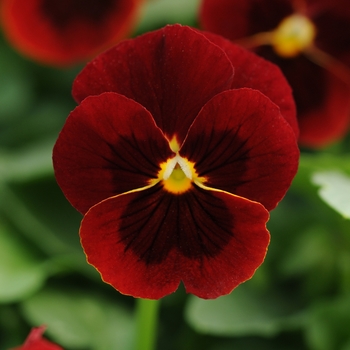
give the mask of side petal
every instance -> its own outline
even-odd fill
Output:
[[[260,204],[219,191],[211,191],[195,187],[181,195],[172,195],[163,190],[161,185],[157,184],[149,189],[131,192],[110,198],[91,208],[83,219],[80,230],[81,242],[88,260],[100,273],[104,281],[110,284],[122,293],[136,297],[158,299],[175,291],[182,279],[187,291],[203,298],[214,298],[228,293],[239,284],[250,278],[264,259],[269,241],[269,234],[265,226],[269,214]]]
[[[159,164],[163,162],[173,154],[167,141],[147,110],[136,102],[116,93],[106,93],[86,98],[69,116],[58,138],[53,151],[53,161],[56,179],[68,199],[76,209],[84,213],[92,206],[104,199],[127,191],[149,185],[151,179],[156,179],[160,169]]]
[[[206,39],[203,35],[188,27],[177,25],[173,25],[138,37],[132,40],[128,40],[99,56],[86,66],[76,79],[73,86],[73,95],[78,102],[90,95],[94,95],[109,91],[117,92],[137,101],[150,111],[156,122],[170,140],[176,133],[178,141],[182,142],[191,124],[202,106],[212,97],[218,93],[231,87],[233,75],[233,68],[225,53],[218,47]]]
[[[20,0],[1,0],[1,7],[2,22],[5,34],[11,43],[21,52],[31,58],[46,64],[61,66],[67,66],[90,58],[119,41],[128,35],[135,23],[141,2],[140,0],[105,0],[96,2],[80,0],[71,1],[49,0],[29,0],[24,2]]]
[[[289,84],[278,66],[237,45],[222,37],[211,33],[205,33],[206,37],[214,43],[223,49],[235,68],[235,75],[231,87],[232,89],[245,88],[251,88],[259,91],[271,99],[276,105],[280,107],[282,116],[287,120],[297,137],[299,133],[299,128],[296,113],[296,108],[291,88]]]
[[[205,185],[213,188],[217,188],[261,203],[269,210],[273,209],[283,197],[289,187],[298,167],[299,152],[294,133],[291,128],[281,115],[278,107],[265,96],[258,91],[246,88],[227,91],[216,96],[204,106],[190,129],[187,137],[180,151],[181,156],[185,157],[194,163],[197,174],[206,179]]]

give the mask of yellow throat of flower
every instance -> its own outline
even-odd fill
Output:
[[[279,25],[272,33],[271,44],[277,54],[283,57],[295,57],[303,51],[312,44],[316,35],[316,29],[313,23],[306,17],[302,15],[298,14],[293,14],[282,21]]]
[[[161,169],[158,175],[158,179],[161,180],[165,190],[174,194],[179,194],[183,193],[187,191],[191,188],[193,182],[199,179],[194,168],[194,164],[186,159],[181,157],[177,152],[175,157],[170,159],[166,162],[160,164]]]
[[[161,164],[161,170],[158,175],[158,177],[162,182],[165,190],[172,193],[179,194],[185,192],[190,189],[192,185],[193,175],[194,170],[190,163],[186,160],[177,154],[175,157],[170,159],[166,162]]]
[[[163,184],[163,188],[167,191],[174,194],[180,194],[185,192],[189,190],[192,186],[193,182],[200,186],[206,179],[200,176],[199,178],[194,166],[194,163],[185,158],[180,156],[178,151],[180,147],[175,137],[169,142],[169,146],[176,155],[172,158],[169,158],[167,161],[160,164],[161,169],[158,174],[157,178],[154,183],[160,182]]]

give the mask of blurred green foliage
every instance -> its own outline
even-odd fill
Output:
[[[55,182],[51,162],[52,147],[66,118],[75,105],[70,93],[72,82],[81,67],[63,70],[40,66],[21,57],[1,38],[0,47],[0,349],[7,349],[22,343],[32,326],[48,325],[46,336],[70,350],[132,349],[135,336],[134,299],[123,296],[101,281],[97,272],[87,264],[79,242],[78,232],[81,216],[69,205]],[[186,295],[182,287],[175,293],[162,300],[160,316],[158,348],[164,350],[182,349],[223,350],[277,349],[344,350],[350,349],[350,183],[350,137],[326,149],[315,152],[302,150],[299,172],[287,196],[272,213],[268,226],[271,232],[271,244],[265,262],[252,279],[239,287],[229,295],[209,301]],[[147,6],[136,33],[158,28],[168,23],[180,23],[196,25],[197,0],[188,1],[152,0]]]

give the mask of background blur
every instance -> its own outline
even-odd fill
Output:
[[[95,269],[87,264],[79,240],[78,233],[81,216],[66,200],[55,182],[51,161],[52,148],[68,114],[76,105],[70,93],[73,80],[83,65],[68,69],[58,69],[42,66],[26,59],[12,49],[1,34],[0,41],[0,349],[4,350],[22,343],[32,327],[44,324],[48,327],[45,335],[68,350],[132,350],[134,335],[134,299],[120,294],[111,287],[103,283]],[[162,350],[229,350],[271,349],[350,350],[350,138],[348,137],[326,149],[319,151],[302,150],[299,172],[286,197],[272,213],[268,226],[271,232],[271,243],[266,260],[251,280],[234,290],[231,294],[208,302],[186,294],[182,288],[161,301],[158,348]],[[158,28],[170,23],[179,23],[197,26],[197,12],[199,0],[154,0],[147,3],[134,35]]]

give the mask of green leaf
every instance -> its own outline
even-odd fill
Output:
[[[26,149],[15,152],[6,152],[2,151],[0,154],[0,181],[6,182],[9,181],[27,181],[49,175],[53,175],[52,158],[52,149],[54,142],[54,140],[46,141],[26,147]]]
[[[20,301],[32,294],[41,288],[46,278],[46,272],[42,263],[38,262],[33,256],[22,241],[18,240],[12,232],[0,222],[0,303]]]
[[[343,258],[342,248],[331,229],[329,229],[321,223],[314,223],[316,224],[300,230],[300,235],[296,235],[288,248],[283,250],[283,254],[278,263],[278,268],[280,275],[287,279],[300,279],[299,294],[314,297],[318,295],[326,293],[333,289],[339,278],[340,258]],[[344,288],[346,288],[347,281],[344,270]],[[345,243],[342,241],[344,248],[346,248]]]
[[[33,74],[19,63],[21,62],[15,58],[12,52],[10,52],[6,46],[2,45],[0,47],[1,54],[0,59],[0,74],[1,78],[0,83],[0,125],[2,126],[3,123],[17,118],[23,114],[27,113],[34,101],[34,83]]]
[[[45,186],[45,182],[41,181],[37,184],[39,188],[33,183],[28,184],[34,193],[32,197],[29,201],[23,196],[17,195],[12,188],[5,186],[0,187],[1,192],[0,203],[0,209],[18,230],[25,236],[39,247],[43,251],[49,255],[56,254],[65,254],[81,250],[77,233],[78,227],[73,231],[69,231],[69,234],[76,239],[76,247],[70,244],[65,243],[45,222],[45,213],[47,212],[56,217],[56,221],[60,221],[63,223],[56,226],[57,231],[63,230],[64,224],[70,221],[59,202],[50,196],[49,188]],[[33,211],[35,204],[41,204],[40,210],[41,216],[36,215]],[[62,215],[61,217],[57,216],[57,207]]]
[[[350,350],[350,337],[349,339],[344,345],[341,349],[342,350]]]
[[[327,270],[333,266],[337,256],[335,252],[339,252],[339,247],[335,245],[334,239],[334,235],[323,226],[315,224],[316,225],[303,230],[301,235],[296,237],[287,251],[285,251],[279,267],[284,276],[296,276],[305,274],[309,272],[316,273],[316,271],[322,271],[322,276],[317,276],[317,280],[324,278]],[[332,269],[330,272],[335,273]]]
[[[115,302],[108,301],[104,296],[92,294],[88,291],[45,289],[31,298],[23,302],[22,309],[25,316],[31,324],[36,325],[44,324],[47,325],[47,332],[54,340],[65,348],[74,349],[108,350],[115,349],[120,349],[127,350],[132,348],[134,332],[134,324],[132,316],[129,310]]]
[[[317,185],[321,186],[319,193],[320,197],[330,206],[345,218],[350,220],[350,177],[339,171],[336,170],[332,171],[325,171],[315,172],[312,176],[312,182]]]
[[[300,165],[299,170],[308,170],[311,172],[325,170],[340,169],[346,172],[350,172],[350,168],[349,155],[347,154],[334,154],[326,152],[322,153],[310,154],[302,153],[300,159]]]
[[[345,349],[349,348],[350,338],[349,328],[350,320],[350,295],[315,304],[311,310],[310,318],[306,324],[306,337],[310,350],[332,350]]]
[[[146,3],[143,15],[138,28],[136,31],[138,33],[143,33],[152,29],[159,28],[165,25],[169,24],[180,23],[186,25],[194,25],[197,17],[200,0],[153,0]]]
[[[12,118],[17,118],[20,114],[25,112],[25,108],[27,108],[31,105],[33,97],[32,98],[33,93],[31,91],[33,87],[29,84],[30,80],[20,76],[19,74],[14,75],[6,73],[1,75],[3,83],[0,86],[0,120],[1,122],[9,120]],[[20,95],[21,103],[18,103]]]
[[[308,154],[304,154],[302,153],[300,157],[299,167],[298,172],[296,176],[293,181],[292,188],[293,190],[297,190],[304,196],[310,192],[314,192],[314,187],[310,181],[312,174],[318,172],[338,170],[343,171],[350,174],[350,165],[349,158],[348,154],[344,155],[326,153]]]
[[[303,315],[291,314],[290,305],[280,297],[269,293],[262,293],[252,288],[246,283],[241,285],[230,294],[214,300],[205,300],[194,297],[190,297],[186,309],[186,318],[188,323],[199,332],[209,334],[224,336],[246,336],[250,335],[271,336],[275,335],[283,329],[300,325],[303,320]]]

